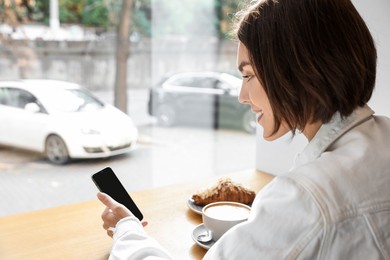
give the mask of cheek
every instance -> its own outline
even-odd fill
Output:
[[[256,84],[256,82],[254,82],[249,86],[248,90],[248,94],[253,104],[258,105],[258,106],[261,105],[263,98],[264,100],[264,94],[266,93],[263,93],[262,88],[260,84]]]

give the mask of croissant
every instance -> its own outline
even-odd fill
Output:
[[[239,184],[235,183],[229,178],[222,178],[218,180],[217,184],[210,188],[199,192],[193,195],[192,198],[195,204],[200,206],[204,206],[210,203],[220,201],[231,201],[251,205],[255,197],[255,192]]]

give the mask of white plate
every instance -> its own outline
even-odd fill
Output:
[[[207,232],[207,230],[204,225],[205,224],[201,224],[197,226],[196,226],[192,233],[192,239],[201,247],[208,250],[209,249],[210,249],[213,244],[214,246],[215,241],[213,240],[210,241],[205,243],[206,242],[201,242],[197,240],[197,238],[198,236]]]
[[[190,210],[191,210],[196,213],[201,215],[202,213],[203,206],[200,206],[195,204],[193,199],[190,197],[187,202],[187,204]]]

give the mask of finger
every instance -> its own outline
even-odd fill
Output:
[[[116,221],[109,218],[105,219],[103,219],[103,228],[107,230],[107,229],[112,227],[117,225],[115,224],[117,223]]]
[[[105,221],[102,226],[103,228],[104,229],[108,231],[109,231],[110,225],[105,223]]]
[[[107,206],[104,211],[103,211],[101,215],[101,219],[105,222],[111,219],[111,218],[110,214],[112,214],[112,212]]]
[[[113,237],[113,234],[115,230],[115,228],[111,227],[110,226],[107,230],[107,234],[111,237]]]
[[[119,206],[120,204],[113,199],[108,195],[104,193],[100,192],[97,194],[98,199],[106,206],[111,209]]]
[[[101,219],[103,220],[103,227],[104,229],[108,229],[110,227],[115,226],[115,225],[117,221],[115,220],[115,216],[110,209],[106,207],[106,208],[101,215]]]
[[[106,207],[104,211],[102,212],[101,216],[104,221],[105,216],[106,216],[111,213],[112,213],[112,210],[110,208]]]
[[[102,211],[101,217],[103,220],[109,217],[114,214],[112,209],[111,209],[108,207],[106,207],[103,212]]]

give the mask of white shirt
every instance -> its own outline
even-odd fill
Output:
[[[342,119],[337,112],[329,123],[322,125],[316,135],[297,158],[295,165],[287,175],[277,177],[259,192],[253,204],[249,220],[232,228],[207,252],[203,259],[390,259],[390,119],[373,115],[373,111],[368,106],[357,108],[349,117]],[[167,252],[154,240],[147,236],[138,222],[134,227],[125,226],[130,222],[135,222],[135,218],[127,218],[118,223],[111,256],[115,255],[120,259],[138,259],[131,257],[138,252],[162,258],[170,258]]]

